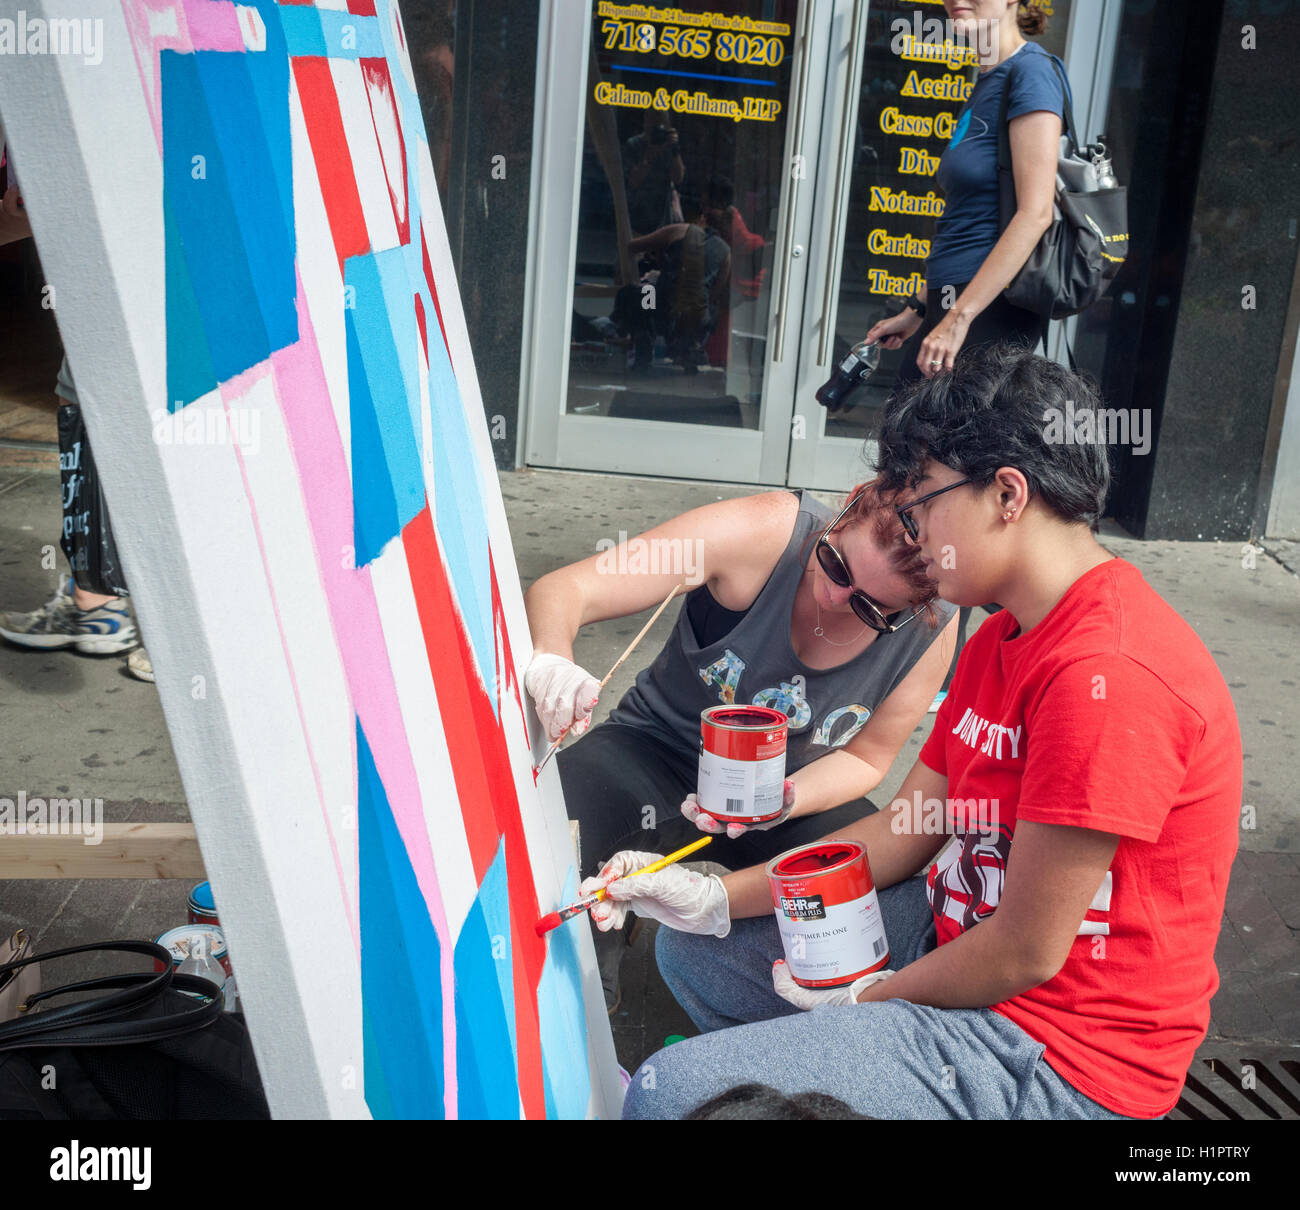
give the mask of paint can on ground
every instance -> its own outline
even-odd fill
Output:
[[[206,924],[190,925],[174,928],[163,933],[155,941],[171,952],[173,968],[178,968],[190,956],[192,947],[197,944],[206,945],[209,953],[223,969],[227,977],[231,976],[232,970],[223,931],[218,927]],[[155,970],[165,969],[160,963],[155,962]]]
[[[890,955],[881,913],[864,846],[855,841],[832,839],[794,849],[771,860],[766,868],[786,962],[796,984],[810,989],[846,986],[865,974],[886,968]]]
[[[697,795],[702,809],[719,821],[749,824],[775,819],[782,809],[788,722],[786,714],[765,706],[723,706],[706,709],[701,713],[701,738]]]
[[[214,896],[209,882],[205,881],[193,887],[188,898],[188,919],[191,924],[206,924],[219,926],[220,922],[216,912]]]

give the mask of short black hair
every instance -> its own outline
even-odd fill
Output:
[[[875,1120],[854,1110],[848,1104],[827,1094],[808,1092],[787,1096],[776,1089],[762,1084],[752,1083],[737,1086],[703,1103],[687,1114],[685,1120]]]
[[[1048,441],[1049,418],[1089,410],[1097,417],[1102,407],[1099,389],[1088,375],[1071,371],[1017,343],[1003,342],[966,349],[957,357],[953,371],[905,386],[888,402],[881,430],[876,467],[883,489],[899,494],[914,488],[923,477],[927,458],[959,472],[983,488],[994,481],[998,468],[1011,466],[1023,472],[1031,494],[1063,520],[1098,528],[1110,483],[1108,448],[1100,442]]]
[[[734,188],[729,178],[721,175],[714,175],[710,179],[706,188],[706,198],[715,206],[724,208],[732,204],[734,196]]]

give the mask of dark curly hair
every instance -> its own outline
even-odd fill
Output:
[[[978,487],[990,485],[1000,467],[1014,467],[1024,473],[1031,495],[1067,523],[1086,523],[1095,531],[1100,520],[1110,481],[1109,455],[1105,443],[1048,441],[1049,416],[1091,409],[1094,416],[1101,412],[1101,399],[1095,383],[1087,375],[1072,372],[1016,343],[1006,342],[963,350],[950,373],[916,381],[892,398],[881,429],[876,467],[880,489],[887,494],[910,493],[924,476],[929,459],[971,478]]]
[[[1017,25],[1022,35],[1028,37],[1038,36],[1046,32],[1048,21],[1047,15],[1035,0],[1019,0],[1017,15]]]

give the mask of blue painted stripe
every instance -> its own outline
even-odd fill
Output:
[[[298,339],[294,225],[286,225],[274,165],[292,162],[287,97],[288,83],[287,66],[265,55],[204,52],[195,56],[213,130],[228,177],[232,205],[271,352],[288,346]],[[266,126],[254,92],[252,78],[265,77],[285,93],[277,120]]]
[[[585,1011],[581,989],[581,975],[574,928],[586,927],[585,916],[579,916],[549,933],[548,952],[538,989],[539,1026],[547,1097],[547,1116],[565,1119],[586,1118],[591,1096]],[[572,902],[577,896],[577,872],[570,866],[559,902]]]
[[[226,381],[266,358],[271,348],[231,194],[231,184],[208,110],[208,103],[199,76],[198,55],[164,51],[160,55],[163,117],[163,155],[164,187],[184,254],[217,381]]]
[[[444,1116],[444,1089],[440,944],[391,810],[359,718],[357,722],[358,798],[358,853],[365,1096],[373,1117],[435,1120]]]
[[[360,16],[348,12],[301,6],[286,6],[280,10],[288,54],[292,56],[320,56],[345,59],[384,57],[384,42],[378,17]]]

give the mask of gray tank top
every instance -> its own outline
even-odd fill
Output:
[[[795,595],[816,535],[833,519],[834,513],[810,496],[798,491],[800,506],[790,541],[758,597],[732,630],[712,645],[699,646],[684,602],[669,640],[650,667],[644,670],[610,716],[611,722],[648,728],[673,747],[694,753],[699,747],[701,711],[720,704],[756,704],[780,709],[790,719],[786,771],[791,772],[852,740],[933,642],[957,608],[943,600],[934,603],[942,625],[933,629],[920,617],[892,634],[882,634],[850,662],[824,670],[807,666],[795,655],[790,638],[790,619]]]

